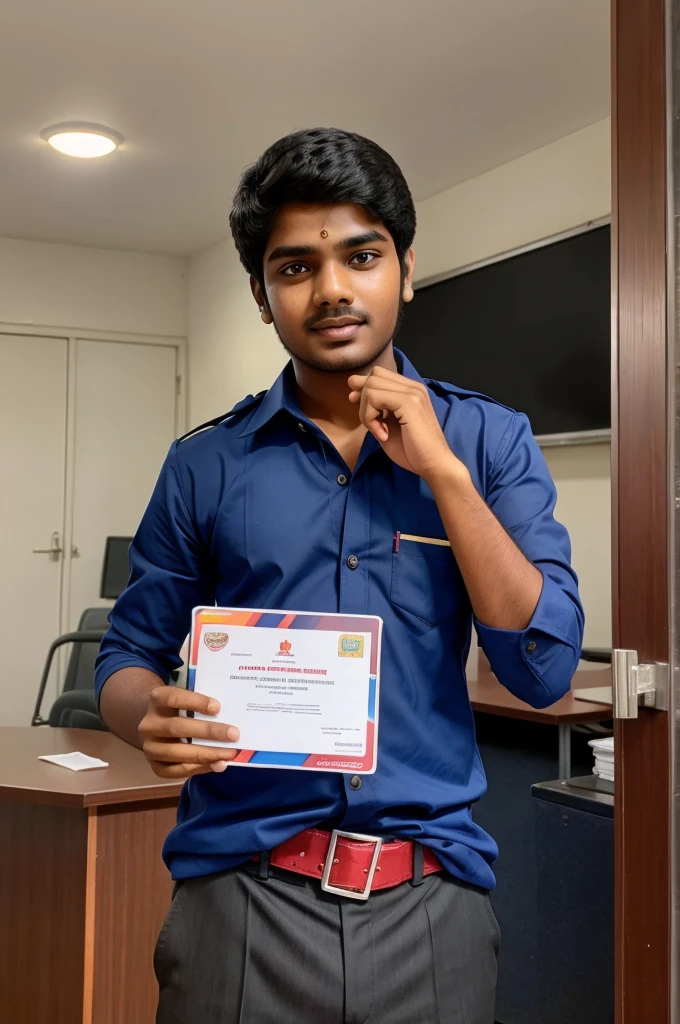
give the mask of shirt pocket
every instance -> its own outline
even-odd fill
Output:
[[[450,547],[446,545],[434,543],[435,539],[424,537],[412,540],[408,539],[402,534],[393,552],[390,591],[390,602],[433,627],[451,616],[460,597],[461,577]]]

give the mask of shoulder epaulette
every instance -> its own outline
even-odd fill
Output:
[[[255,395],[249,395],[238,403],[229,411],[194,428],[179,438],[178,444],[196,434],[213,427],[217,426],[236,415],[250,408],[260,401],[267,392],[263,391]]]
[[[473,398],[498,406],[510,412],[515,412],[511,408],[485,394],[475,391],[464,389],[450,383],[432,379],[425,379],[426,386],[430,387],[441,397],[448,395],[454,395],[462,399]]]

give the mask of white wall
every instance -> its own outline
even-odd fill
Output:
[[[606,216],[610,211],[610,121],[606,119],[418,204],[417,265],[416,280],[423,280]],[[286,360],[272,329],[262,325],[230,238],[190,259],[189,424],[199,423],[227,410],[244,395],[268,387]],[[572,538],[574,564],[579,574],[587,617],[586,642],[593,646],[609,646],[611,633],[609,468],[609,445],[546,450],[545,454],[558,489],[558,515],[567,526]]]
[[[0,323],[31,325],[182,337],[188,334],[188,298],[187,261],[182,258],[104,250],[83,247],[0,238]]]
[[[586,613],[585,645],[600,647],[611,647],[611,515],[610,444],[545,449],[544,453],[558,492],[557,516],[568,528],[572,543],[572,560],[579,577],[580,591]],[[602,668],[593,663],[592,668]]]
[[[189,332],[188,361],[189,395],[188,424],[193,426],[226,412],[245,395],[267,389],[288,360],[272,326],[263,325],[249,286],[248,277],[240,262],[231,237],[192,257],[189,268]]]
[[[420,281],[581,225],[610,213],[610,122],[608,118],[435,196],[417,205],[418,227],[416,242],[416,279]]]

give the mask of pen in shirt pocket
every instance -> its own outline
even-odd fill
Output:
[[[451,547],[450,542],[445,539],[409,534],[396,531],[394,535],[393,548],[394,553],[399,553],[401,542],[413,542],[438,546]]]

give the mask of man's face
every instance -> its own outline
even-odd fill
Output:
[[[402,271],[392,237],[383,224],[373,220],[365,209],[353,204],[288,204],[279,211],[264,254],[264,293],[257,281],[251,281],[257,303],[265,306],[265,317],[270,314],[283,345],[301,363],[322,371],[347,373],[373,363],[391,342],[397,324],[401,302],[412,299],[413,253],[407,255],[405,276]]]

